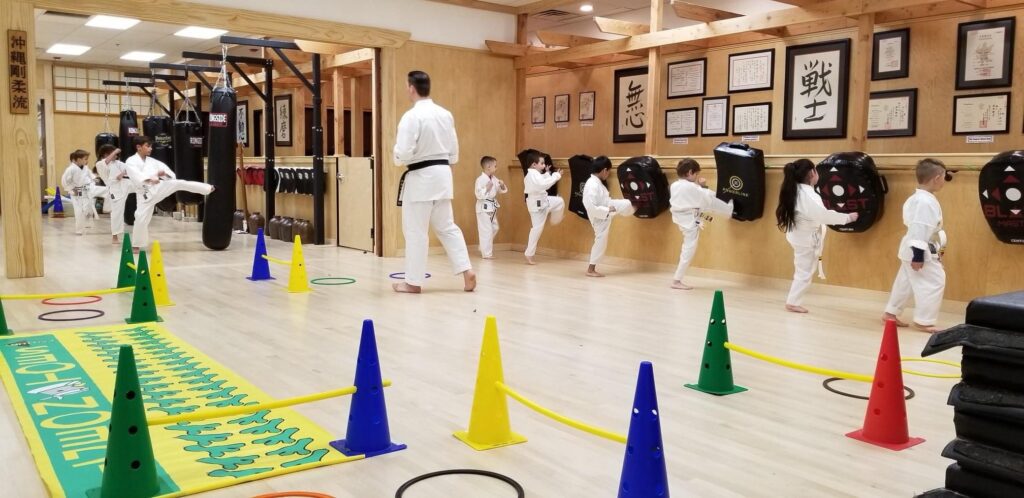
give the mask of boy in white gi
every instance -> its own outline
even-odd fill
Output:
[[[938,330],[936,325],[943,297],[945,284],[945,274],[941,259],[946,242],[946,236],[943,228],[941,207],[934,194],[942,189],[946,181],[946,167],[941,161],[934,159],[922,159],[916,167],[917,189],[903,206],[903,221],[907,228],[907,234],[902,238],[898,251],[900,266],[892,290],[890,299],[883,315],[883,320],[894,320],[898,326],[908,326],[898,318],[912,296],[915,303],[913,326],[920,330],[933,333]]]
[[[71,198],[75,213],[75,235],[83,235],[85,229],[89,227],[88,218],[97,216],[93,199],[106,190],[101,187],[95,185],[91,171],[86,167],[89,157],[89,152],[79,149],[70,154],[70,163],[61,177],[61,184],[66,192]]]
[[[100,159],[96,164],[96,170],[107,186],[111,209],[111,231],[113,244],[118,244],[118,236],[124,233],[124,211],[128,194],[135,190],[128,176],[127,166],[119,160],[120,149],[110,144],[103,144],[99,150]]]
[[[699,163],[692,159],[686,158],[679,161],[676,168],[678,179],[670,187],[671,196],[670,201],[673,222],[678,226],[684,237],[679,262],[671,285],[672,289],[692,290],[691,286],[684,284],[682,280],[694,257],[698,244],[700,232],[703,228],[702,211],[711,211],[731,216],[734,208],[731,201],[727,203],[717,198],[714,191],[708,189],[705,178],[699,176],[701,169]]]
[[[549,214],[553,225],[559,224],[563,220],[565,205],[564,200],[558,196],[549,196],[547,190],[559,181],[562,175],[556,170],[550,173],[540,173],[546,167],[543,156],[538,152],[531,152],[528,156],[529,169],[524,181],[524,190],[526,194],[526,204],[531,217],[531,228],[525,255],[528,264],[535,265],[533,258],[536,253],[538,241],[543,231]]]
[[[504,182],[496,177],[497,161],[494,157],[484,156],[481,160],[482,173],[475,182],[476,210],[479,238],[479,247],[483,259],[493,259],[493,240],[499,229],[499,224],[496,214],[500,206],[496,199],[498,193],[507,193],[508,189]]]
[[[605,156],[599,156],[593,160],[591,168],[592,174],[585,184],[583,191],[583,203],[595,233],[595,238],[590,255],[589,266],[586,273],[587,277],[605,277],[595,269],[607,249],[608,238],[612,217],[618,215],[629,215],[633,213],[634,209],[630,201],[625,199],[611,199],[605,183],[611,173],[612,162]]]
[[[152,149],[152,140],[145,136],[139,136],[134,139],[136,153],[126,161],[128,175],[137,190],[137,206],[131,242],[136,249],[149,246],[149,232],[148,227],[156,204],[178,191],[185,191],[209,196],[216,188],[206,183],[178,180],[168,166],[150,156]]]

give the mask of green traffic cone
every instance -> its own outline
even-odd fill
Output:
[[[133,324],[149,322],[159,322],[164,321],[158,316],[157,312],[154,294],[151,283],[151,278],[145,251],[140,251],[137,267],[131,314],[126,320],[127,324]]]
[[[118,274],[117,284],[116,288],[120,288],[129,287],[135,284],[136,275],[136,271],[129,267],[128,263],[135,263],[133,255],[130,235],[124,232],[121,252],[121,256]]]
[[[0,301],[0,336],[4,336],[13,335],[13,331],[11,329],[7,328],[7,324],[4,310],[3,308],[2,301]]]
[[[734,394],[748,390],[733,383],[730,352],[724,345],[728,338],[723,293],[719,290],[715,294],[702,360],[702,366],[697,384],[685,384],[686,387],[710,394],[721,395]]]
[[[94,490],[86,495],[101,498],[149,498],[166,492],[167,486],[162,486],[158,474],[151,441],[132,346],[122,345],[120,349],[113,396],[109,432],[101,487],[97,495]]]

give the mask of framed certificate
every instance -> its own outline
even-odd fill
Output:
[[[728,134],[729,97],[709,97],[702,100],[702,112],[703,116],[701,136],[720,136]]]
[[[692,107],[688,108],[666,110],[665,115],[665,138],[688,137],[697,135],[697,126],[698,108]]]
[[[774,49],[764,50],[729,55],[729,84],[728,89],[729,93],[764,90],[769,90],[773,89],[774,73]]]
[[[1012,69],[1015,24],[1015,17],[964,23],[959,24],[957,56],[957,69],[956,90],[1012,86]]]
[[[917,89],[906,89],[893,91],[871,92],[869,103],[867,137],[871,138],[915,136],[916,132],[916,111]]]
[[[872,81],[909,77],[909,55],[910,33],[909,28],[884,32],[875,33],[873,39],[872,72]]]
[[[570,98],[569,94],[563,94],[561,95],[556,95],[554,101],[554,122],[559,123],[570,122]]]
[[[733,135],[742,135],[769,134],[771,126],[771,111],[772,105],[769,101],[761,103],[738,105],[733,106]]]
[[[668,64],[668,75],[667,98],[676,98],[702,96],[706,94],[707,66],[707,58],[691,60]]]
[[[546,97],[533,97],[531,100],[531,124],[544,124],[546,119]]]
[[[957,96],[954,97],[953,130],[953,135],[982,134],[994,134],[1009,133],[1009,116],[1010,92],[999,93]]]

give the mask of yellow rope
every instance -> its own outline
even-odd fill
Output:
[[[727,342],[723,346],[730,350],[772,363],[794,369],[826,376],[868,383],[873,382],[873,376],[828,369],[807,365],[776,357]],[[905,369],[901,371],[906,374],[924,377],[947,379],[959,379],[962,375],[942,374],[933,374]],[[937,363],[956,367],[960,367],[959,363],[943,360],[905,357],[901,361],[914,362],[924,362]]]
[[[561,423],[577,429],[603,438],[622,443],[626,443],[626,436],[595,427],[573,419],[564,416],[550,410],[526,398],[506,385],[500,382],[494,382],[497,388],[526,406],[537,412]]]
[[[262,410],[266,410],[297,405],[337,397],[354,394],[357,389],[353,386],[308,395],[284,399],[251,405],[218,409],[203,410],[184,415],[154,418],[147,421],[148,426],[156,426],[173,424],[183,422],[191,422],[235,415],[252,413]],[[383,386],[388,388],[391,384],[391,380],[383,380]]]
[[[65,293],[45,294],[24,294],[0,295],[0,300],[25,300],[48,299],[70,298],[77,297],[86,297],[104,295],[130,292],[134,290],[133,286],[118,288]]]
[[[129,262],[125,264],[127,265],[126,266],[133,270],[137,270],[137,266],[133,263]]]
[[[271,262],[284,265],[291,265],[291,261],[274,258],[267,255],[262,255],[262,259],[263,258]]]

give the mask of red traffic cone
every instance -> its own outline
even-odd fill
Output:
[[[863,428],[847,434],[849,437],[889,449],[899,451],[924,442],[924,438],[913,438],[909,437],[900,354],[896,324],[893,320],[887,320],[884,331]]]

